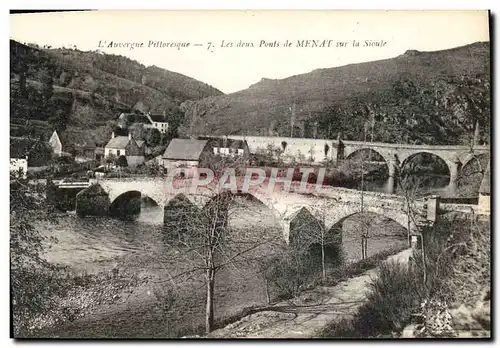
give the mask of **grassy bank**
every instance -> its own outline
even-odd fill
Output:
[[[476,329],[489,330],[489,314],[481,306],[481,319],[475,311],[463,320],[470,323],[457,322],[457,308],[471,307],[477,301],[483,300],[485,291],[490,285],[490,223],[477,221],[474,216],[462,217],[452,221],[442,220],[433,227],[423,232],[424,236],[423,248],[416,250],[409,266],[393,263],[388,263],[381,266],[377,277],[370,284],[371,290],[364,305],[359,310],[353,319],[333,322],[320,333],[320,337],[338,337],[351,338],[374,337],[399,337],[406,326],[413,323],[414,330],[413,337],[449,337],[456,336],[456,331],[472,326],[471,321],[481,321],[485,324],[474,325]],[[421,250],[425,250],[425,261],[423,254]]]
[[[304,290],[309,290],[319,286],[334,286],[341,282],[360,275],[367,271],[375,268],[381,265],[381,261],[385,261],[390,256],[398,253],[406,248],[391,248],[360,261],[347,264],[336,267],[329,270],[327,276],[327,281],[323,282],[320,275],[315,272],[311,277],[313,280],[306,286],[304,286]],[[273,310],[274,306],[272,303],[268,305],[246,307],[238,311],[221,316],[216,319],[215,330],[223,328],[228,325],[238,321],[245,317],[258,312]],[[191,336],[199,336],[204,334],[205,325],[198,325],[196,326],[186,327],[178,331],[174,337]],[[280,301],[288,300],[295,296],[300,296],[301,291],[293,295],[276,294],[276,298]]]

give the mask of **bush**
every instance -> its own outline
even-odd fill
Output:
[[[402,330],[409,321],[414,309],[420,302],[420,298],[418,295],[418,279],[415,275],[408,271],[408,267],[399,263],[393,262],[387,262],[380,265],[378,276],[369,283],[370,291],[366,299],[366,303],[359,308],[354,319],[345,319],[341,321],[332,323],[323,330],[320,334],[321,337],[342,337],[346,338],[365,337],[371,337],[390,334],[394,331]]]
[[[288,299],[298,295],[303,286],[310,282],[319,268],[314,266],[314,262],[308,252],[297,250],[287,245],[283,251],[270,259],[265,267],[264,277],[275,290],[279,299]]]
[[[390,335],[394,332],[399,332],[410,323],[413,314],[417,314],[419,307],[422,303],[429,302],[449,303],[455,300],[469,278],[478,278],[482,280],[472,282],[477,287],[486,284],[489,272],[477,272],[490,268],[479,265],[488,265],[489,259],[484,251],[476,252],[477,259],[471,266],[470,262],[472,258],[476,237],[471,228],[471,220],[461,219],[449,221],[440,219],[432,228],[423,229],[423,248],[414,251],[414,255],[408,267],[394,263],[381,264],[377,277],[370,284],[370,291],[366,299],[366,303],[360,307],[354,319],[333,323],[322,331],[321,336],[326,337],[371,337],[385,335]],[[457,272],[458,267],[461,278],[457,285],[453,277]],[[464,277],[467,272],[463,267],[464,263],[465,259],[469,274]],[[483,245],[482,249],[487,249],[487,245]],[[426,279],[424,283],[424,268]],[[425,265],[423,259],[425,253]]]
[[[380,266],[377,278],[372,281],[370,285],[370,292],[367,298],[367,303],[360,308],[359,312],[363,314],[356,323],[355,328],[358,333],[363,337],[372,336],[379,334],[389,334],[395,331],[401,331],[410,320],[413,310],[418,306],[422,299],[422,294],[420,290],[421,284],[418,275],[409,270],[407,265],[403,265],[399,263],[392,262],[390,263],[384,263]]]
[[[127,167],[128,165],[128,163],[126,157],[123,155],[122,155],[118,157],[116,164],[120,167]]]

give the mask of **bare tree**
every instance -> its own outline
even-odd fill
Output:
[[[340,254],[340,247],[342,238],[341,233],[336,233],[328,230],[326,226],[327,210],[327,201],[324,199],[319,209],[320,213],[319,219],[311,215],[301,214],[300,213],[294,218],[299,220],[299,225],[293,227],[296,236],[295,240],[291,240],[292,243],[300,244],[304,248],[310,249],[313,245],[319,245],[321,252],[321,262],[322,278],[325,283],[326,279],[326,256],[327,252],[330,247],[335,247],[337,253]],[[342,255],[335,255],[340,258]]]
[[[404,210],[407,217],[407,232],[408,246],[411,247],[411,228],[412,222],[415,227],[414,233],[416,233],[420,238],[423,269],[423,282],[426,283],[427,276],[426,263],[425,240],[424,242],[425,233],[422,233],[421,226],[419,222],[421,213],[417,209],[416,202],[422,196],[418,193],[421,191],[421,178],[408,175],[402,178],[399,178],[398,183],[405,200],[405,206]]]
[[[278,236],[266,235],[265,231],[248,231],[248,233],[242,233],[229,224],[232,215],[237,211],[233,208],[239,204],[237,192],[230,190],[219,184],[213,187],[215,195],[201,210],[190,203],[185,195],[179,202],[165,208],[170,222],[166,222],[166,235],[165,242],[169,248],[174,251],[173,256],[181,263],[168,260],[171,266],[175,265],[177,272],[170,277],[170,281],[176,281],[185,277],[194,277],[202,275],[206,290],[205,329],[207,334],[214,329],[214,305],[216,278],[220,271],[228,267],[238,268],[242,263],[250,263],[259,258],[258,249],[268,243],[277,240]],[[223,170],[229,167],[234,168],[239,164],[238,159],[233,160],[222,158],[217,161],[211,161],[209,166],[214,172],[215,180],[223,184],[236,178],[225,175]],[[185,265],[183,269],[179,269],[179,264]]]

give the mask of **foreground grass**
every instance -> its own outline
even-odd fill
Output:
[[[386,260],[390,256],[394,255],[406,249],[406,247],[391,248],[362,260],[337,267],[330,270],[327,275],[327,281],[323,282],[319,276],[316,276],[314,281],[306,288],[309,289],[319,286],[334,286],[349,279],[360,275],[374,268],[381,266],[381,262]],[[273,305],[265,306],[252,306],[244,308],[234,313],[216,318],[214,328],[215,330],[223,328],[230,324],[240,320],[245,317],[258,312],[273,310]],[[204,325],[198,325],[196,326],[186,327],[177,331],[173,337],[194,336],[199,336],[203,335],[205,329]],[[287,300],[292,298],[292,296],[278,296],[279,300]]]
[[[449,304],[466,301],[471,292],[475,293],[489,284],[490,246],[490,231],[489,224],[474,222],[473,217],[469,219],[461,219],[453,221],[440,221],[432,230],[425,231],[424,246],[426,251],[424,276],[424,263],[421,250],[415,251],[414,258],[409,267],[394,262],[381,265],[376,279],[372,280],[366,302],[358,311],[354,318],[333,322],[319,333],[320,337],[354,338],[377,337],[397,337],[415,316],[425,321],[430,318],[426,309],[420,306],[424,303],[437,303],[446,310]],[[422,329],[424,337],[446,337],[451,331],[443,331],[438,334],[432,332],[425,323]],[[489,330],[489,318],[484,319],[488,324],[481,326]]]

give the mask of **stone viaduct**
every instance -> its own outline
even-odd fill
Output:
[[[490,150],[489,146],[474,146],[473,151],[469,146],[457,145],[418,145],[385,143],[320,139],[253,136],[244,136],[232,135],[228,138],[246,140],[251,153],[258,153],[264,151],[269,145],[283,150],[282,156],[297,159],[302,158],[311,163],[319,164],[328,161],[336,162],[344,159],[348,159],[359,151],[370,150],[377,152],[387,163],[390,178],[394,177],[397,169],[401,170],[419,153],[430,153],[440,158],[447,164],[450,175],[450,189],[454,189],[461,170],[476,156],[489,154]]]
[[[321,192],[316,192],[317,185],[308,184],[307,193],[297,192],[298,183],[288,183],[291,188],[287,188],[285,183],[278,183],[270,189],[268,183],[264,182],[263,184],[251,186],[246,192],[256,198],[271,210],[283,228],[283,236],[288,242],[290,235],[290,225],[298,213],[306,210],[313,216],[324,224],[327,230],[340,223],[348,217],[361,212],[363,207],[363,211],[379,214],[398,222],[405,228],[410,227],[410,232],[415,231],[415,225],[405,212],[405,198],[397,195],[374,192],[364,192],[362,198],[361,191],[325,186],[321,188]],[[108,194],[111,204],[119,197],[127,193],[136,191],[152,199],[163,209],[173,200],[181,195],[188,199],[193,205],[201,209],[212,199],[217,195],[229,190],[220,190],[213,186],[192,186],[189,179],[179,179],[173,184],[166,178],[141,177],[139,178],[103,179],[96,181]],[[420,217],[417,224],[435,221],[437,213],[436,198],[415,201],[415,208],[419,213]],[[241,194],[241,185],[239,184],[234,194]]]

